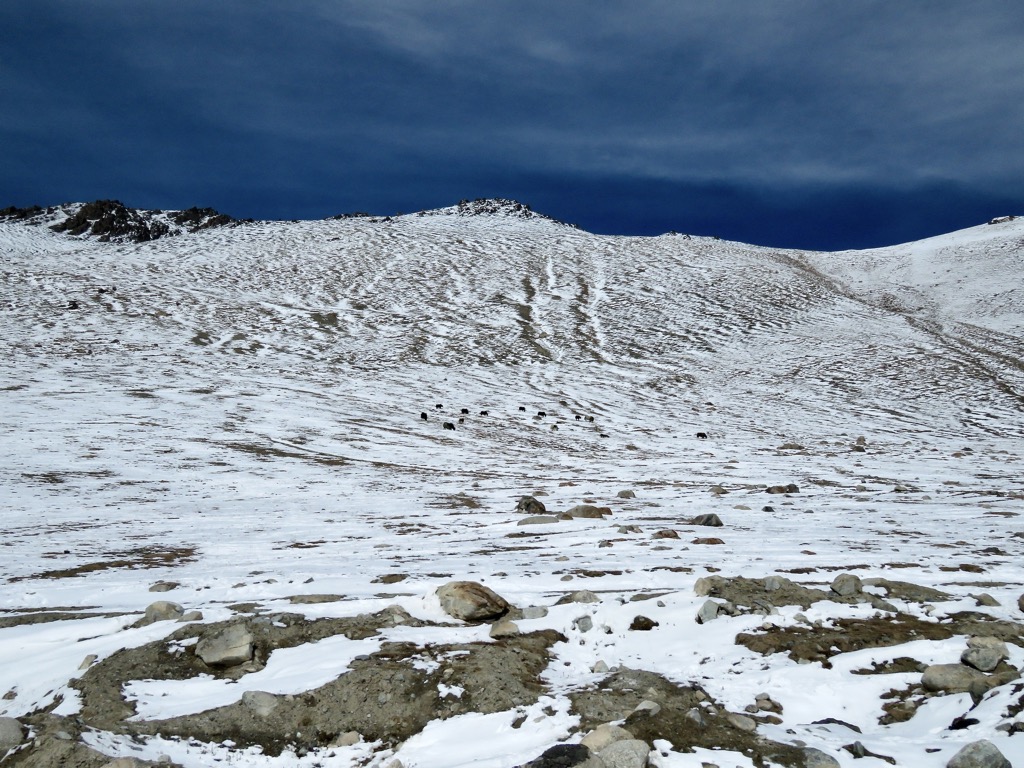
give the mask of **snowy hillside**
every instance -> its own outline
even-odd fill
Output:
[[[520,766],[557,744],[576,744],[601,722],[624,722],[656,766],[836,764],[883,764],[850,744],[909,766],[945,766],[963,745],[988,739],[1015,765],[1024,765],[1024,689],[1012,680],[1024,663],[1024,522],[1024,217],[917,242],[873,251],[811,254],[674,234],[653,238],[598,237],[506,201],[478,201],[420,214],[291,222],[237,222],[214,211],[142,212],[107,203],[0,212],[2,494],[5,515],[0,563],[0,717],[17,718],[24,731],[3,765],[104,765],[99,753],[185,765],[292,766]],[[444,612],[435,590],[452,580],[481,582],[508,601],[517,629],[495,640],[491,625],[460,622]],[[196,640],[222,626],[245,626],[257,639],[248,663],[205,665]],[[971,634],[1007,643],[992,671],[983,673],[958,662]],[[973,689],[921,687],[924,668],[949,663],[971,670]],[[202,614],[198,621],[141,621],[147,606],[161,599]],[[516,510],[524,495],[538,499],[547,510]],[[632,713],[647,698],[662,709]]]

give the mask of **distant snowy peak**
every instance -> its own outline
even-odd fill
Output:
[[[529,205],[513,200],[501,198],[484,198],[470,201],[465,199],[453,206],[419,212],[417,216],[450,216],[473,217],[485,216],[518,219],[535,219],[554,223],[574,228],[578,227],[534,211]]]
[[[58,206],[19,208],[12,207],[0,210],[0,219],[19,220],[31,225],[47,225],[54,231],[81,238],[93,238],[101,242],[128,242],[141,243],[215,227],[239,223],[234,219],[211,208],[193,208],[177,211],[145,210],[131,208],[116,200],[99,200],[88,203],[69,203]]]

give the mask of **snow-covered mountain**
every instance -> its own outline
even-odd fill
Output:
[[[0,415],[6,519],[0,574],[0,715],[19,717],[37,738],[8,759],[26,765],[55,746],[203,765],[222,758],[238,765],[521,765],[558,742],[575,742],[597,722],[579,697],[608,687],[604,666],[645,670],[679,686],[698,685],[717,712],[741,712],[764,692],[782,709],[754,722],[761,741],[671,741],[668,723],[632,727],[653,750],[650,765],[794,763],[786,750],[816,748],[847,766],[852,741],[905,765],[944,766],[963,744],[990,739],[1014,762],[1024,760],[1021,737],[1010,737],[1024,702],[1013,684],[996,685],[975,705],[969,693],[922,694],[919,670],[892,666],[904,656],[923,666],[959,660],[967,626],[1009,642],[1005,667],[1024,664],[1021,627],[1024,395],[1024,219],[1011,217],[915,243],[867,251],[820,253],[768,248],[675,233],[653,238],[598,237],[509,201],[487,199],[415,214],[288,222],[237,221],[211,210],[141,212],[111,201],[0,211],[3,368]],[[193,639],[209,624],[277,616],[270,625],[352,619],[398,604],[416,623],[376,629],[361,654],[374,661],[404,642],[409,670],[445,667],[432,645],[458,655],[519,642],[489,639],[487,625],[452,625],[433,593],[451,579],[480,581],[526,611],[517,638],[545,630],[560,631],[532,700],[500,706],[451,679],[431,683],[440,708],[409,732],[390,731],[368,710],[364,727],[305,726],[262,741],[233,718],[244,690],[325,698],[324,686],[357,673],[350,658],[325,675],[288,668],[279,648],[246,674],[135,668],[127,678],[121,648],[169,648],[194,663]],[[734,579],[781,576],[836,600],[738,601]],[[760,652],[736,641],[743,633],[777,639],[804,631],[834,633],[817,657]],[[515,502],[526,494],[561,512],[583,503],[610,508],[610,515],[525,524]],[[203,623],[131,625],[160,596],[203,613]],[[117,680],[131,717],[113,717],[95,704],[104,675]],[[212,706],[233,724],[220,739],[190,716]],[[837,572],[869,579],[853,601],[828,589]],[[736,615],[695,622],[709,595],[737,606]],[[915,634],[868,642],[900,622],[916,622]],[[725,523],[712,531],[691,521],[707,513]],[[639,613],[659,623],[649,631],[630,629]],[[766,495],[766,487],[793,483],[800,493]],[[178,584],[167,596],[148,594],[156,581]],[[558,602],[585,588],[598,602]],[[881,707],[910,701],[904,721]],[[88,653],[100,658],[87,672],[76,669]],[[356,731],[356,744],[339,746],[341,732]],[[978,723],[946,731],[958,715]],[[72,740],[46,740],[72,724]],[[889,674],[853,674],[874,664]]]

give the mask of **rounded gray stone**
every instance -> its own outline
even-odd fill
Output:
[[[999,650],[992,648],[968,648],[962,653],[961,658],[962,663],[982,672],[991,672],[998,666],[1003,657]]]
[[[598,756],[606,768],[645,768],[651,749],[646,742],[636,739],[626,739],[613,742],[598,752]]]
[[[177,620],[183,615],[184,611],[183,607],[177,603],[166,601],[157,601],[146,607],[144,622],[150,624],[158,621],[171,620]]]
[[[17,719],[9,717],[0,717],[0,757],[9,750],[21,744],[24,738],[24,732],[20,723]]]
[[[241,698],[241,703],[260,717],[267,717],[278,706],[279,702],[278,697],[267,692],[259,691],[246,691]]]
[[[253,636],[245,624],[239,623],[230,625],[222,629],[211,632],[203,636],[196,645],[196,653],[208,666],[233,666],[247,662],[253,658]]]
[[[551,515],[533,515],[520,519],[517,523],[518,526],[547,524],[553,524],[559,522],[558,517]]]
[[[1012,764],[991,741],[979,740],[965,746],[953,756],[947,764],[947,768],[1012,768]]]
[[[806,748],[803,750],[804,764],[806,768],[841,768],[839,761],[830,755],[816,748]]]
[[[921,682],[925,689],[934,692],[959,693],[968,692],[975,681],[984,678],[984,674],[963,664],[939,664],[928,666],[924,671]]]

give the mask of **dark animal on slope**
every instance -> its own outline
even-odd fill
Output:
[[[436,403],[435,408],[439,410],[443,408],[443,405],[441,404],[437,404]]]
[[[594,417],[589,415],[585,417],[585,421],[590,422],[594,422]]]
[[[428,417],[426,412],[421,412],[420,417],[423,420],[428,420]]]
[[[469,413],[469,409],[467,408],[462,408],[461,410],[461,414],[466,415],[470,414]]]
[[[547,415],[545,411],[538,411],[537,414],[538,417],[546,417]]]
[[[444,430],[448,430],[455,431],[455,426],[453,423],[449,422],[444,422],[443,424],[443,428]]]
[[[579,415],[575,415],[575,420],[577,421],[579,421],[583,418]]]
[[[489,414],[490,413],[486,410],[482,410],[479,414],[481,416],[488,416]]]
[[[695,436],[699,439],[708,439],[708,437],[707,433],[703,432],[698,432]]]
[[[460,417],[458,420],[458,423],[463,424],[465,420],[463,420],[465,419]]]
[[[521,412],[525,412],[526,410],[526,408],[522,406],[521,406],[517,409]]]

